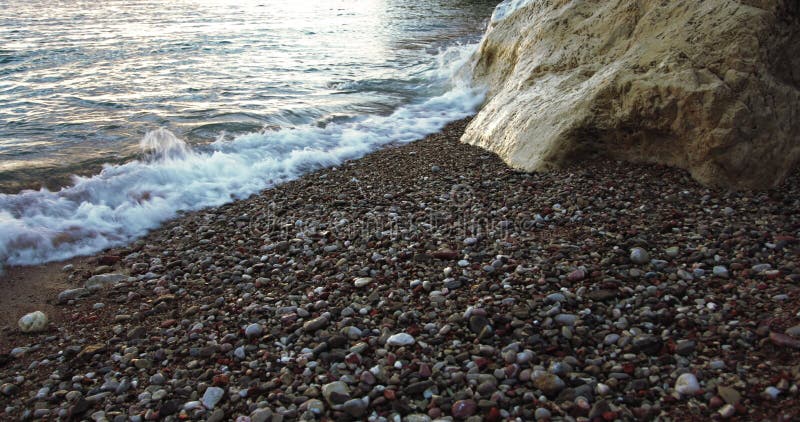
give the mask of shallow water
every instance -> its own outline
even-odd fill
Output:
[[[162,1],[52,2],[10,0],[0,10],[0,189],[11,194],[0,194],[0,261],[15,264],[43,262],[97,251],[136,238],[182,210],[219,205],[324,166],[360,156],[388,143],[406,142],[436,131],[449,121],[471,114],[481,101],[481,91],[469,85],[469,58],[497,2],[372,0],[300,2],[276,1]],[[47,189],[17,193],[20,188],[45,184]],[[84,177],[65,178],[74,172]]]
[[[457,42],[475,42],[491,12],[492,2],[438,1],[332,1],[300,2],[278,1],[160,1],[54,2],[10,0],[0,10],[0,182],[13,182],[13,171],[43,166],[56,173],[87,160],[126,158],[137,152],[136,143],[147,131],[163,126],[194,144],[212,141],[224,133],[230,136],[259,130],[346,119],[369,113],[385,113],[427,94],[425,75],[437,50]]]

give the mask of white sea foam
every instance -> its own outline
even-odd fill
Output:
[[[505,0],[496,6],[496,7],[491,17],[491,22],[493,23],[498,22],[506,18],[518,10],[532,3],[537,0]]]
[[[400,108],[387,116],[370,115],[344,123],[332,123],[323,128],[311,125],[271,132],[247,134],[228,141],[214,142],[210,151],[196,152],[166,129],[157,129],[147,134],[140,143],[146,158],[121,165],[106,165],[100,173],[91,177],[75,177],[73,186],[55,192],[46,190],[26,191],[12,195],[0,194],[0,263],[20,265],[47,262],[96,252],[111,246],[123,244],[143,235],[180,211],[216,206],[250,195],[270,186],[293,179],[309,171],[360,157],[386,144],[408,142],[440,130],[446,123],[472,114],[483,99],[482,91],[469,85],[468,63],[476,45],[451,48],[439,54],[438,65],[424,76],[442,93]]]

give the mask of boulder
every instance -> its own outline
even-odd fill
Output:
[[[494,151],[511,166],[528,171],[540,171],[599,157],[670,165],[687,169],[700,183],[737,189],[776,187],[800,159],[800,2],[789,0],[660,1],[656,0],[591,2],[578,0],[506,0],[497,8],[477,54],[473,78],[488,88],[485,104],[467,128],[462,141]]]

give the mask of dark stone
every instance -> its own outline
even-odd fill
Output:
[[[181,409],[183,403],[179,400],[169,400],[162,405],[159,409],[159,417],[163,417],[175,414],[177,412]]]
[[[331,337],[330,337],[327,342],[330,348],[335,349],[344,348],[348,344],[348,340],[346,337],[339,335],[335,335]]]
[[[80,398],[69,408],[68,413],[69,417],[75,419],[79,418],[82,415],[90,408],[90,403],[86,400],[84,398]]]
[[[489,323],[488,319],[482,315],[474,315],[469,318],[469,326],[471,331],[476,334],[480,334],[483,330]]]
[[[404,390],[405,393],[409,395],[414,395],[423,393],[426,389],[430,388],[434,383],[430,381],[420,381],[411,384],[407,386]]]

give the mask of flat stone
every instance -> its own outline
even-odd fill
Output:
[[[436,251],[431,254],[434,258],[441,260],[454,260],[458,259],[460,255],[458,252],[448,249],[443,249]]]
[[[399,333],[391,336],[387,339],[386,344],[388,346],[401,346],[414,345],[415,341],[414,337],[406,333]]]
[[[76,359],[85,360],[98,353],[105,351],[106,345],[102,343],[98,343],[96,344],[92,344],[85,347],[80,351],[76,357]]]
[[[353,283],[355,287],[359,288],[364,287],[372,283],[373,279],[370,277],[362,277],[360,278],[356,278]]]
[[[367,403],[361,399],[357,398],[348,400],[342,404],[342,408],[346,413],[355,418],[359,418],[364,415],[367,409]]]
[[[115,273],[96,275],[91,277],[85,282],[84,287],[91,290],[101,289],[107,286],[113,285],[128,279],[127,275]]]
[[[796,349],[800,349],[800,340],[781,333],[774,332],[770,332],[769,337],[773,344],[777,346],[784,347],[788,347]]]
[[[57,298],[58,302],[62,304],[81,297],[86,296],[90,294],[89,290],[85,288],[75,288],[73,289],[68,289],[60,292]]]
[[[717,394],[727,403],[732,405],[736,405],[741,399],[741,395],[738,391],[733,388],[721,385],[717,385]]]
[[[224,395],[225,393],[224,389],[217,387],[212,386],[206,389],[201,400],[201,402],[205,408],[209,409],[213,409],[217,405]]]
[[[341,381],[336,381],[323,385],[322,394],[326,401],[332,406],[342,404],[348,400],[350,392],[348,385]]]
[[[594,301],[607,301],[616,298],[618,294],[618,290],[604,289],[600,289],[598,290],[594,290],[587,293],[586,297]]]
[[[547,397],[553,397],[566,387],[565,382],[557,375],[541,371],[535,371],[531,376],[534,387],[542,391]]]
[[[248,338],[255,338],[261,336],[263,333],[263,328],[261,324],[255,323],[253,323],[248,325],[245,329],[245,336]]]
[[[581,281],[582,280],[586,277],[586,273],[584,270],[578,269],[573,271],[567,275],[567,280],[573,282]]]
[[[458,418],[464,419],[469,417],[475,414],[478,408],[477,403],[473,400],[467,399],[469,400],[459,400],[453,403],[451,408],[452,416]]]
[[[566,314],[562,313],[555,316],[554,320],[557,324],[565,326],[574,326],[578,319],[577,315],[571,314]]]
[[[322,316],[315,318],[304,323],[303,328],[305,332],[310,332],[312,333],[327,326],[330,322],[327,316]]]
[[[435,384],[431,381],[419,381],[408,385],[403,391],[408,395],[413,395],[422,394],[426,390]]]
[[[138,327],[131,328],[127,333],[127,338],[130,339],[139,339],[145,336],[147,332],[145,328],[141,326],[136,326]]]

